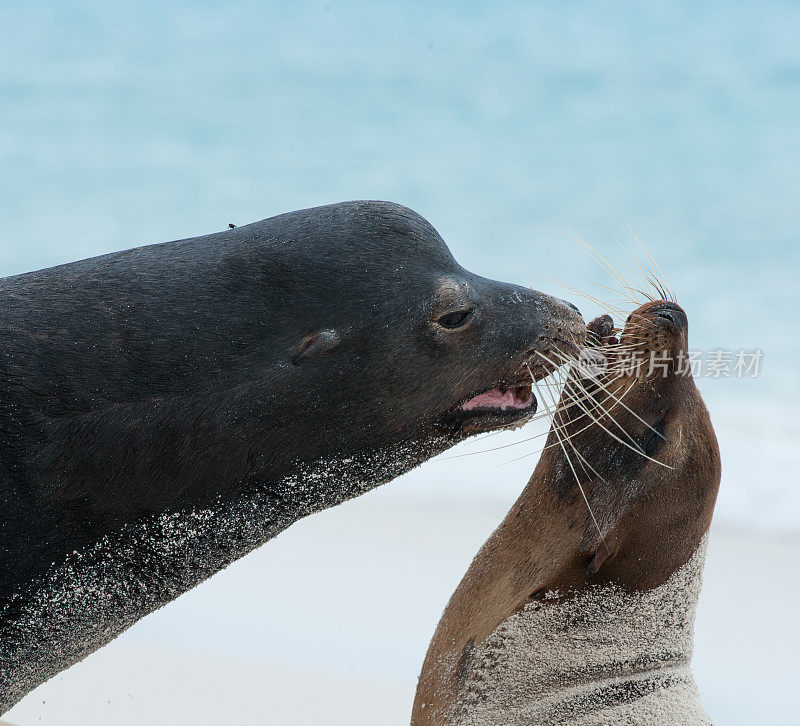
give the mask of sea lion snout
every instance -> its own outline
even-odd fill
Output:
[[[626,328],[640,326],[646,323],[654,324],[661,326],[665,323],[677,331],[685,331],[688,327],[688,316],[681,306],[672,301],[664,300],[657,300],[643,305],[631,314],[626,321]]]
[[[558,298],[542,295],[541,300],[544,304],[545,313],[539,327],[536,330],[536,339],[526,352],[526,366],[535,380],[539,380],[564,362],[575,359],[584,345],[588,329],[577,307]]]
[[[430,335],[437,347],[437,357],[447,354],[452,357],[454,369],[462,372],[458,382],[461,394],[459,404],[444,417],[443,425],[461,435],[523,424],[536,412],[538,403],[531,389],[533,384],[576,354],[585,339],[585,324],[576,307],[549,295],[516,285],[483,278],[462,270],[460,275],[449,275],[441,279],[430,312]]]
[[[568,347],[575,348],[583,344],[586,333],[586,326],[578,308],[573,304],[556,297],[534,291],[527,291],[531,296],[530,302],[534,305],[525,315],[525,322],[530,325],[530,329],[526,331],[531,341],[531,349],[541,348],[541,344],[546,341],[557,342]]]

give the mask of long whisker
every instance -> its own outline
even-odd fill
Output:
[[[637,303],[636,294],[644,295],[643,291],[634,288],[626,278],[618,271],[616,267],[597,251],[580,238],[573,234],[574,241],[588,254],[611,274],[620,284],[625,289],[626,289],[633,299],[631,301],[635,304]]]
[[[639,295],[644,298],[650,301],[655,301],[656,299],[650,294],[636,288],[629,287],[627,288],[630,292],[630,296],[626,299],[633,304],[638,305],[641,303],[641,299],[636,299],[635,295]],[[597,286],[617,293],[621,292],[614,288],[597,282],[589,281],[589,284]]]
[[[556,442],[552,444],[547,444],[540,449],[509,460],[505,464],[510,464],[541,453],[548,449],[560,445]],[[563,440],[567,442],[575,438],[585,431],[589,430],[596,425],[594,421],[590,421],[587,425],[572,433],[565,436]],[[626,397],[636,384],[635,380],[620,396],[620,401]],[[570,421],[573,423],[583,418],[586,418],[585,414],[581,413]],[[572,405],[560,406],[561,413],[567,411]],[[530,438],[531,439],[538,438],[545,434],[549,434],[549,430]],[[616,407],[616,402],[609,409],[609,411]]]
[[[555,422],[555,416],[553,430],[558,440],[561,444],[562,450],[575,478],[578,487],[581,493],[591,518],[604,546],[608,549],[602,531],[592,509],[585,491],[576,472],[568,453],[566,447],[562,441],[559,429],[559,424]],[[533,385],[539,390],[538,384],[529,368]],[[547,403],[542,395],[542,400],[545,407],[549,409]]]
[[[575,438],[583,432],[596,426],[595,421],[590,421],[589,424],[574,432],[564,437],[564,441],[568,441]],[[635,385],[634,381],[626,390],[620,398],[624,398]],[[582,418],[586,417],[584,413],[581,413],[580,415],[571,420],[572,423],[578,421]],[[507,463],[511,463],[520,459],[525,458],[533,454],[527,454],[527,455],[513,459]],[[543,451],[558,444],[548,444],[540,451]],[[616,402],[607,410],[611,411],[616,406]],[[566,411],[568,407],[561,407],[562,412]]]
[[[625,268],[629,270],[647,287],[652,287],[662,299],[668,299],[666,291],[655,274],[645,269],[638,260],[627,248],[620,240],[614,239],[617,243],[631,259],[641,272],[641,274],[626,265]]]
[[[585,405],[578,403],[579,408],[605,431],[619,442],[624,444],[641,455],[646,456],[644,451],[630,434],[613,416],[609,415],[607,410],[601,406],[599,406],[603,413],[603,415],[596,417],[583,406]],[[626,444],[601,423],[602,418],[606,418],[612,423],[628,438],[631,444]],[[565,384],[569,387],[569,383]]]
[[[578,450],[574,443],[572,442],[571,437],[564,439],[570,446],[574,453],[578,456],[582,463],[581,465],[585,473],[587,468],[599,478],[607,484],[608,483],[605,478],[600,475],[599,473]]]
[[[648,261],[654,277],[658,280],[663,282],[663,286],[666,290],[667,295],[663,298],[675,302],[675,296],[659,264],[650,254],[627,220],[622,218],[627,227],[631,235],[641,249]]]
[[[584,291],[555,279],[540,275],[533,276],[561,286],[569,290],[606,309],[612,310],[617,313],[627,315],[628,313],[621,308],[611,304],[618,301],[605,301],[591,295]],[[632,302],[635,304],[637,301],[626,298],[624,298],[618,302]]]
[[[622,406],[642,423],[655,433],[659,435],[662,439],[666,440],[664,436],[634,411],[626,405],[612,393],[608,385],[598,380],[593,379],[593,383],[600,387],[607,395]],[[557,350],[553,352],[557,354]]]
[[[581,406],[590,418],[610,436],[619,443],[625,446],[639,455],[668,469],[674,468],[647,455],[624,428],[612,417],[608,417],[615,425],[623,431],[628,438],[632,441],[634,445],[628,443],[604,426],[598,418],[596,418]]]

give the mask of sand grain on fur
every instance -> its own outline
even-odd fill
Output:
[[[549,601],[531,603],[502,623],[476,651],[462,691],[448,722],[452,726],[522,726],[560,724],[575,726],[605,726],[619,724],[638,726],[691,726],[712,724],[701,703],[690,667],[693,645],[693,628],[707,541],[707,534],[691,559],[662,586],[644,593],[630,593],[613,586],[599,586],[562,601],[553,592]]]

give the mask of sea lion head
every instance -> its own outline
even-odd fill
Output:
[[[522,423],[535,413],[537,402],[531,391],[531,369],[538,380],[553,368],[539,354],[551,356],[582,344],[585,328],[577,309],[569,303],[530,289],[481,277],[459,266],[439,234],[425,219],[405,207],[384,202],[354,202],[313,209],[313,231],[264,263],[274,287],[281,288],[281,315],[291,318],[297,340],[287,340],[286,357],[293,364],[290,373],[298,380],[294,395],[313,399],[309,407],[337,419],[340,433],[363,431],[368,424],[371,439],[424,434],[443,436],[453,443],[471,434]]]
[[[676,302],[656,299],[641,306],[629,315],[621,331],[606,314],[587,324],[587,345],[568,374],[542,456],[526,489],[508,515],[520,524],[504,543],[515,566],[513,596],[506,603],[505,612],[495,625],[529,600],[609,582],[633,590],[649,590],[661,584],[693,554],[710,525],[721,473],[719,450],[710,417],[691,374],[687,314]],[[530,547],[541,550],[546,567],[530,568]]]
[[[316,507],[383,483],[469,435],[526,421],[536,409],[528,367],[538,379],[551,367],[539,356],[560,354],[583,341],[585,327],[576,307],[530,289],[482,278],[459,265],[437,231],[415,211],[391,202],[353,201],[296,211],[207,236],[142,247],[13,278],[0,287],[8,350],[19,351],[3,371],[4,396],[22,408],[2,423],[17,437],[3,454],[29,479],[45,481],[59,496],[55,511],[78,509],[77,519],[131,519],[142,512],[189,510],[294,476],[304,476]],[[350,476],[330,462],[352,461],[362,453],[360,469]],[[306,474],[328,468],[325,483]],[[358,481],[345,492],[332,482]],[[370,464],[382,452],[384,465]],[[81,537],[87,526],[75,525]]]
[[[567,383],[561,403],[567,408],[555,416],[565,427],[551,436],[561,456],[571,455],[578,475],[559,480],[562,495],[577,488],[576,480],[580,480],[590,504],[595,521],[585,528],[582,545],[588,565],[578,556],[573,575],[594,582],[610,581],[638,590],[649,589],[662,583],[693,554],[710,524],[721,472],[718,446],[710,418],[692,376],[688,344],[688,316],[676,302],[659,300],[644,304],[631,313],[617,338],[608,315],[589,323],[589,351],[596,351],[604,360],[602,373],[594,377],[579,365]],[[566,453],[558,443],[559,433],[566,444]],[[576,403],[584,393],[587,400]]]

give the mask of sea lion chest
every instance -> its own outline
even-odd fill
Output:
[[[532,602],[503,622],[468,658],[462,668],[463,686],[447,724],[462,726],[556,724],[575,726],[605,726],[612,724],[659,726],[682,726],[712,723],[702,707],[690,667],[693,644],[693,627],[705,553],[705,538],[692,558],[663,585],[647,592],[631,593],[612,586],[595,586],[562,600],[553,592],[540,602]]]

